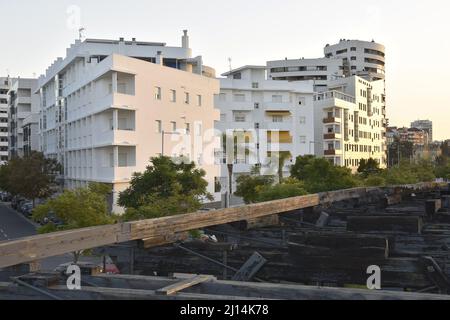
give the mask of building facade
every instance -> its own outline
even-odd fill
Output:
[[[326,45],[324,49],[325,57],[342,59],[342,67],[344,75],[349,76],[357,75],[367,80],[375,81],[385,79],[385,48],[384,46],[373,41],[370,42],[366,41],[341,39],[338,44],[330,45]]]
[[[429,120],[418,120],[411,123],[411,128],[416,128],[422,130],[426,132],[428,136],[427,139],[428,143],[432,143],[434,141],[433,138],[433,122]]]
[[[268,78],[272,80],[303,81],[313,81],[314,85],[314,91],[319,92],[326,91],[328,81],[343,76],[342,59],[332,58],[320,58],[318,59],[298,59],[270,61],[267,62],[268,74]]]
[[[336,165],[349,167],[355,172],[360,164],[360,160],[372,158],[376,160],[382,168],[386,167],[386,128],[387,124],[386,117],[384,80],[369,81],[357,76],[339,79],[329,82],[327,92],[317,93],[314,97],[315,123],[315,140],[318,146],[316,155],[324,157]]]
[[[220,79],[220,93],[216,98],[216,107],[221,110],[220,120],[215,127],[222,136],[234,138],[222,138],[222,148],[218,161],[221,165],[222,185],[228,185],[229,165],[233,165],[233,184],[240,175],[248,175],[255,165],[259,166],[262,174],[277,174],[279,160],[284,158],[283,175],[289,175],[289,169],[298,155],[315,154],[314,137],[313,81],[301,81],[297,82],[281,81],[274,81],[267,78],[266,66],[246,66],[223,74],[224,78]]]
[[[112,210],[119,213],[123,210],[117,206],[118,194],[129,186],[133,173],[145,171],[151,157],[161,155],[177,157],[185,156],[207,171],[208,189],[219,200],[220,194],[215,193],[214,183],[219,174],[219,168],[214,161],[214,150],[220,145],[214,134],[214,123],[219,120],[219,112],[214,109],[214,95],[219,93],[219,81],[204,75],[214,75],[214,70],[203,67],[201,57],[192,58],[186,31],[182,39],[182,47],[167,47],[161,43],[126,41],[94,40],[78,41],[68,50],[66,59],[58,59],[39,80],[39,91],[41,98],[40,127],[41,147],[46,156],[56,158],[64,166],[64,181],[67,188],[81,187],[93,181],[111,184],[113,191]]]
[[[9,93],[9,132],[10,136],[9,157],[22,157],[28,154],[32,150],[38,150],[39,148],[36,137],[34,135],[34,144],[32,145],[28,135],[29,126],[36,135],[38,125],[36,121],[32,124],[24,121],[33,115],[36,120],[39,109],[39,96],[35,93],[37,89],[37,79],[33,79],[17,78],[12,81]],[[26,134],[23,133],[25,129]]]
[[[328,45],[324,48],[324,57],[315,59],[291,59],[268,61],[267,64],[269,75],[269,79],[294,81],[313,80],[314,82],[315,91],[320,92],[326,91],[328,82],[339,78],[352,76],[356,75],[370,81],[385,80],[385,47],[379,43],[356,40],[341,40],[338,44]]]
[[[11,79],[8,77],[0,77],[0,164],[1,164],[7,161],[9,156],[9,135],[8,114],[8,93],[10,89],[11,83]]]

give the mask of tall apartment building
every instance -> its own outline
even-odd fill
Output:
[[[432,143],[434,141],[433,138],[433,122],[429,120],[418,120],[411,123],[411,128],[416,128],[424,131],[427,133],[428,137],[427,136],[428,143]]]
[[[8,94],[10,87],[10,83],[11,79],[8,77],[0,77],[0,164],[8,160],[9,146],[9,136],[8,131],[9,133],[8,118]]]
[[[357,75],[367,80],[374,81],[385,79],[385,47],[379,43],[354,40],[341,40],[338,44],[332,45],[327,45],[324,49],[325,58],[311,59],[289,59],[272,61],[268,61],[267,65],[269,73],[269,79],[295,81],[310,80],[314,80],[315,91],[320,92],[327,90],[327,83],[337,78],[346,77]]]
[[[46,155],[57,159],[63,164],[65,186],[71,188],[83,186],[92,181],[107,183],[113,187],[112,209],[119,213],[122,209],[117,206],[118,194],[127,188],[134,172],[144,172],[151,157],[163,154],[167,156],[185,156],[206,170],[209,191],[214,194],[214,183],[219,174],[219,168],[214,161],[214,150],[220,145],[214,135],[214,122],[219,120],[219,112],[214,109],[214,95],[219,93],[219,81],[204,75],[213,76],[215,70],[203,66],[201,57],[193,58],[186,31],[182,38],[182,47],[168,47],[163,43],[128,41],[97,40],[89,39],[83,42],[78,41],[68,49],[66,59],[59,58],[39,80],[39,90],[41,101],[40,126],[41,148]],[[221,195],[216,193],[217,200]]]
[[[328,81],[334,78],[343,76],[342,63],[343,65],[342,59],[332,58],[304,59],[286,59],[284,60],[268,61],[267,66],[269,75],[269,79],[273,80],[296,81],[313,81],[314,85],[314,90],[317,92],[326,91]]]
[[[240,175],[249,174],[254,165],[260,165],[262,174],[278,169],[278,165],[272,166],[274,162],[283,154],[288,158],[282,171],[286,176],[289,172],[289,167],[298,155],[314,154],[314,121],[313,98],[313,81],[292,82],[267,80],[266,66],[245,66],[223,74],[224,78],[220,79],[220,95],[216,97],[216,105],[220,110],[221,115],[216,127],[221,133],[234,138],[223,146],[220,160],[222,181],[227,185],[228,165],[233,163],[233,184]],[[229,155],[230,149],[234,154]],[[276,175],[276,171],[271,173]]]
[[[35,92],[37,89],[37,79],[33,79],[17,78],[12,81],[9,93],[9,126],[10,138],[9,157],[22,157],[28,154],[33,150],[38,150],[39,148],[37,139],[38,123],[37,121],[39,109],[39,96]],[[35,133],[31,138],[30,134],[31,132]],[[32,118],[36,119],[32,122],[29,122]]]
[[[342,59],[342,67],[344,75],[357,75],[366,79],[375,81],[385,79],[385,48],[384,46],[373,41],[370,42],[357,40],[350,40],[342,39],[338,44],[330,45],[326,45],[324,51],[326,58],[335,58]]]
[[[378,161],[381,167],[386,167],[386,129],[387,123],[385,117],[385,97],[384,80],[369,81],[357,76],[330,81],[328,85],[329,91],[316,94],[314,98],[315,120],[315,131],[316,143],[321,146],[316,155],[325,157],[336,165],[350,167],[354,172],[358,167],[361,159],[367,159],[372,158]]]

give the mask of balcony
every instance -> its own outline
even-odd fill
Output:
[[[97,146],[106,146],[115,145],[128,146],[135,146],[137,143],[137,136],[136,131],[126,130],[109,130],[95,136],[94,145]]]
[[[112,183],[113,182],[126,182],[130,181],[133,175],[137,171],[136,167],[101,167],[99,168],[95,168],[94,173],[94,179],[99,181]]]
[[[328,124],[341,123],[341,118],[331,117],[326,117],[328,118],[324,118],[323,121],[324,124]]]
[[[324,140],[340,140],[342,136],[340,133],[328,133],[324,134]]]
[[[314,95],[314,101],[321,101],[333,99],[336,99],[351,103],[356,103],[356,101],[354,97],[343,93],[338,91],[327,91],[329,92],[325,92]]]
[[[340,150],[330,149],[329,150],[325,150],[324,153],[325,156],[334,156],[340,154]]]

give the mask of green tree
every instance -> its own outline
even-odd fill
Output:
[[[208,182],[204,179],[206,172],[197,168],[193,162],[175,161],[168,157],[156,157],[151,159],[151,163],[143,173],[136,173],[133,177],[129,188],[120,194],[118,204],[127,208],[126,219],[131,219],[136,216],[145,219],[162,216],[159,212],[164,212],[164,215],[169,215],[186,213],[195,211],[202,207],[202,199],[212,199],[212,196],[207,191]],[[157,213],[152,207],[159,208]]]
[[[243,198],[244,202],[247,204],[258,202],[258,195],[257,191],[262,187],[267,186],[271,186],[274,182],[274,178],[271,176],[267,176],[255,174],[249,175],[242,175],[238,177],[236,181],[237,183],[237,189],[235,195]]]
[[[109,215],[106,196],[106,187],[99,184],[94,184],[86,188],[81,188],[73,190],[66,190],[60,195],[33,209],[33,219],[37,221],[42,221],[50,215],[58,219],[62,225],[57,225],[51,221],[46,225],[42,227],[38,230],[40,234],[46,233],[90,227],[109,224],[114,222],[114,219]],[[74,252],[74,263],[78,262],[81,252]]]
[[[367,159],[369,160],[363,159],[360,160],[360,164],[358,168],[358,172],[364,177],[368,177],[371,174],[377,174],[381,172],[380,167],[379,169],[379,164],[375,159],[371,158]]]
[[[34,201],[38,198],[46,198],[52,195],[55,191],[56,184],[55,179],[58,173],[60,173],[61,167],[56,160],[46,158],[41,152],[32,152],[30,155],[22,158],[14,158],[5,165],[2,169],[2,180],[4,180],[2,188],[14,195],[19,195]]]
[[[304,182],[305,188],[309,193],[313,193],[337,190],[356,187],[360,184],[357,178],[353,176],[351,170],[344,167],[336,166],[329,161],[323,158],[317,158],[313,156],[301,156],[296,159],[296,164],[292,167],[291,172],[292,177]]]
[[[303,183],[295,179],[286,179],[281,183],[274,185],[266,185],[257,187],[256,192],[256,202],[263,202],[294,197],[300,196],[308,194]]]

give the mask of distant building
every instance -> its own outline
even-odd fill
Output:
[[[220,109],[221,117],[215,128],[222,133],[235,138],[235,148],[224,145],[218,160],[221,164],[222,170],[221,176],[227,186],[228,164],[233,164],[233,184],[240,175],[249,174],[253,166],[260,165],[262,175],[269,169],[272,159],[277,159],[281,155],[286,155],[286,161],[282,171],[285,176],[289,176],[289,168],[298,156],[315,153],[314,128],[313,81],[292,82],[284,81],[274,81],[266,78],[266,66],[245,66],[223,74],[224,78],[220,78],[221,88],[220,94],[216,98],[216,107]],[[226,149],[234,151],[242,150],[231,155],[229,160],[226,154]],[[279,166],[275,164],[275,171],[271,174],[276,174]]]
[[[434,141],[433,138],[433,122],[429,120],[418,120],[411,123],[411,128],[416,128],[422,130],[426,132],[428,136],[427,139],[429,143],[432,143]]]
[[[8,77],[0,77],[0,164],[8,160],[9,150],[9,134],[8,113],[8,93],[10,89],[11,83],[11,79]]]
[[[313,80],[316,92],[327,91],[327,82],[343,77],[348,77],[356,75],[370,81],[385,80],[385,48],[383,45],[373,42],[354,40],[341,40],[338,44],[328,45],[324,48],[325,57],[316,59],[289,59],[270,61],[267,62],[268,74],[268,78],[274,80],[283,80],[294,81]]]
[[[327,92],[317,93],[314,98],[315,122],[315,140],[319,147],[316,152],[316,156],[323,156],[336,165],[348,167],[356,171],[362,159],[375,159],[383,169],[387,165],[386,153],[386,129],[387,123],[385,117],[385,97],[384,80],[369,81],[357,76],[329,81]]]
[[[29,154],[32,150],[36,151],[39,150],[38,128],[39,124],[38,118],[39,110],[39,95],[34,92],[37,90],[37,79],[33,79],[17,78],[12,81],[9,93],[9,126],[10,138],[9,157],[22,157]]]

